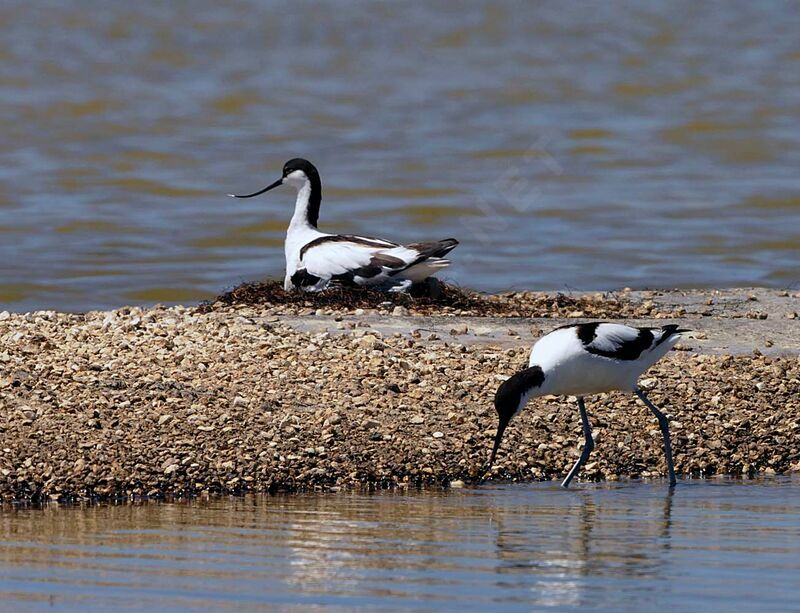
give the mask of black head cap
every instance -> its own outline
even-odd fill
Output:
[[[307,214],[309,223],[316,228],[318,221],[319,211],[321,203],[321,183],[320,176],[315,166],[307,160],[302,158],[293,158],[284,164],[282,175],[282,179],[295,171],[299,170],[303,172],[309,180],[311,185],[311,192],[309,200],[309,205]]]
[[[291,173],[299,170],[303,172],[308,179],[311,185],[311,193],[309,197],[309,201],[307,214],[309,222],[316,228],[321,200],[321,183],[318,171],[314,165],[307,160],[300,158],[295,158],[286,162],[284,165],[281,178],[264,188],[256,192],[243,195],[229,194],[229,196],[237,198],[251,198],[262,194],[284,184],[286,177]]]
[[[302,158],[293,158],[285,163],[283,169],[283,175],[284,177],[295,171],[300,170],[304,172],[311,180],[313,176],[319,180],[319,174],[315,166],[307,160]]]
[[[495,407],[499,420],[497,432],[493,449],[487,470],[493,465],[505,429],[516,412],[520,409],[523,396],[535,388],[541,387],[545,377],[542,369],[538,366],[532,366],[517,373],[501,384],[495,395]]]

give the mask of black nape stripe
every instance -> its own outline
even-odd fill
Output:
[[[495,409],[502,418],[510,419],[519,408],[523,395],[535,388],[541,387],[545,379],[544,371],[538,366],[532,366],[521,371],[513,375],[498,388],[495,397]]]
[[[294,158],[284,164],[283,173],[284,177],[297,170],[302,171],[308,178],[310,182],[311,191],[307,213],[308,221],[313,227],[317,228],[321,199],[322,187],[319,173],[315,166],[307,160],[300,158]]]

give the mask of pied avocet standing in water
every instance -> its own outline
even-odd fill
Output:
[[[499,423],[489,465],[493,464],[504,432],[511,419],[531,398],[547,395],[576,395],[582,422],[585,444],[580,456],[561,484],[566,489],[595,446],[584,402],[584,396],[616,390],[635,393],[657,418],[663,437],[670,486],[676,484],[667,417],[651,403],[637,384],[640,375],[667,353],[687,330],[679,329],[677,325],[666,325],[660,328],[632,327],[620,324],[594,322],[561,327],[540,338],[534,345],[530,356],[529,367],[515,374],[499,386],[495,398],[495,406],[499,419]]]
[[[299,289],[317,291],[336,283],[375,286],[395,291],[407,289],[413,283],[423,281],[449,265],[449,261],[443,257],[457,245],[458,241],[452,238],[436,241],[402,245],[382,239],[352,235],[337,235],[320,232],[317,227],[322,191],[320,176],[315,166],[305,159],[295,158],[285,163],[281,178],[263,189],[251,194],[230,196],[238,198],[248,198],[259,195],[284,184],[290,185],[298,191],[294,212],[288,228],[285,244],[286,271],[284,290]]]

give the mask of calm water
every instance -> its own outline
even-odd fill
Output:
[[[381,234],[404,241],[455,236],[461,240],[449,278],[479,288],[601,289],[619,287],[754,284],[797,287],[800,278],[800,12],[792,2],[619,2],[564,6],[562,2],[305,3],[193,0],[126,2],[5,0],[0,11],[0,308],[92,308],[125,304],[198,300],[243,280],[282,275],[282,237],[294,201],[287,188],[247,202],[225,198],[229,191],[252,191],[274,180],[286,158],[306,155],[320,166],[325,187],[323,229]]]
[[[439,493],[305,496],[235,499],[200,503],[5,511],[0,514],[0,606],[5,610],[84,610],[118,608],[125,610],[246,610],[371,607],[385,609],[461,609],[583,607],[610,610],[652,608],[687,610],[796,610],[800,589],[800,480],[778,479],[760,482],[681,482],[672,496],[659,484],[581,485],[567,493],[553,484],[502,486]]]

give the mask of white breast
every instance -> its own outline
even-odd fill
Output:
[[[302,226],[295,228],[290,227],[287,233],[284,246],[285,250],[286,270],[284,289],[287,291],[293,290],[293,286],[290,280],[292,276],[300,267],[301,262],[300,255],[301,249],[310,242],[316,239],[327,235],[309,226]]]

